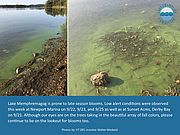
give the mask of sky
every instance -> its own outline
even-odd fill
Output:
[[[13,4],[43,4],[48,0],[0,0],[0,5]]]

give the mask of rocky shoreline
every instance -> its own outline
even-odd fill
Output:
[[[6,81],[0,84],[0,95],[9,96],[62,96],[66,96],[67,94],[67,43],[65,39],[58,37],[60,38],[53,38],[48,40],[43,46],[43,52],[39,54],[33,53],[33,58],[29,61],[23,65],[19,67],[15,71],[17,75],[13,78]]]

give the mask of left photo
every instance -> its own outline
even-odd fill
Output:
[[[5,0],[0,2],[0,96],[67,96],[67,0]]]

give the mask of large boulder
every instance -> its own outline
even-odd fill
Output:
[[[95,86],[104,86],[108,85],[109,81],[109,78],[108,73],[104,72],[99,72],[99,73],[92,75],[90,79],[91,83]]]

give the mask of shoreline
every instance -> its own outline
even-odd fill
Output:
[[[56,38],[52,38],[47,41],[43,46],[43,52],[38,54],[35,56],[30,60],[26,63],[18,67],[18,71],[16,68],[16,73],[18,73],[14,78],[4,81],[6,82],[0,83],[0,95],[9,96],[37,96],[42,95],[40,96],[56,95],[63,96],[67,95],[67,85],[66,87],[67,81],[67,45],[66,40],[60,37]]]
[[[4,65],[1,65],[0,76],[1,74],[0,79],[7,80],[15,76],[15,68],[16,68],[21,65],[25,63],[31,59],[32,57],[32,53],[35,52],[41,53],[43,50],[42,46],[49,38],[58,37],[54,34],[57,32],[57,28],[49,29],[44,29],[44,28],[37,31],[37,32],[28,36],[28,35],[25,37],[23,37],[23,41],[20,43],[16,43],[16,41],[14,47],[18,49],[15,51],[10,48],[7,50],[11,50],[10,51],[4,59]],[[48,30],[48,34],[47,32]],[[1,82],[3,82],[2,80]]]

